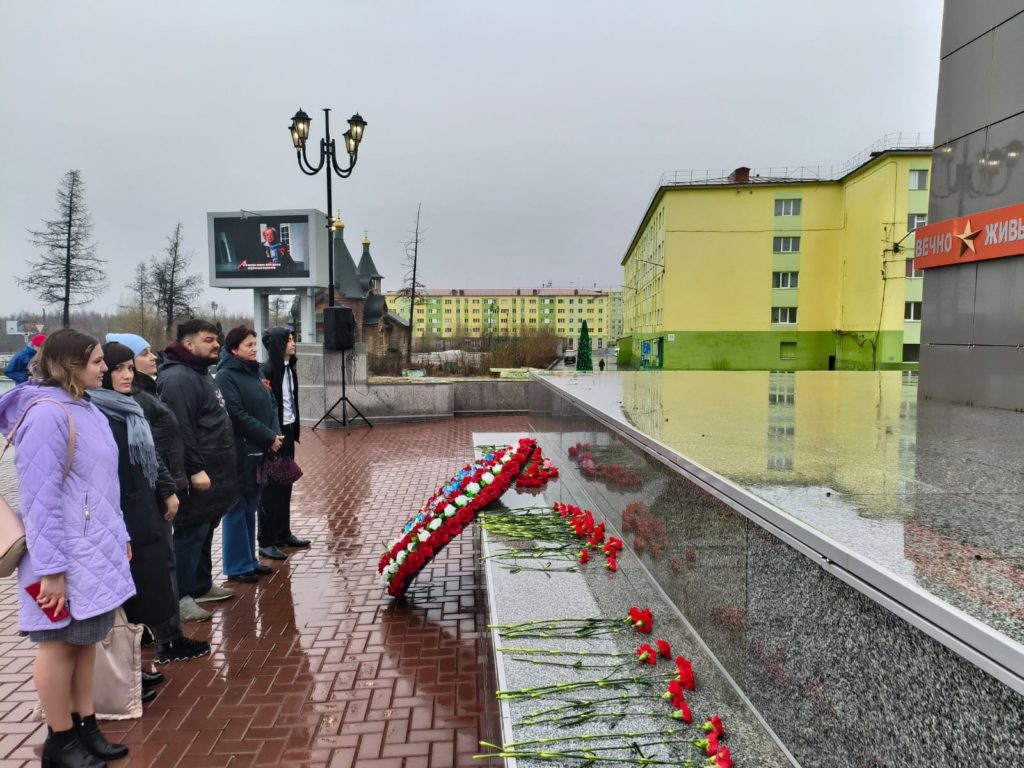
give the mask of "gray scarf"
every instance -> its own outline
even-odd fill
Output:
[[[159,470],[157,456],[150,427],[139,404],[130,396],[106,389],[89,390],[89,398],[107,417],[127,424],[130,463],[141,466],[145,476],[151,487],[155,488]]]

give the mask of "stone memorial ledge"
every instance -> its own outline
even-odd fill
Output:
[[[544,745],[547,750],[562,751],[621,743],[621,749],[603,755],[622,757],[621,765],[634,765],[629,743],[646,739],[613,735],[668,731],[654,740],[663,744],[642,749],[647,756],[683,761],[689,757],[697,767],[707,759],[690,741],[704,737],[699,724],[716,714],[726,723],[726,740],[737,767],[777,768],[797,764],[684,618],[631,552],[623,551],[615,574],[605,569],[599,556],[575,571],[525,568],[515,573],[502,558],[529,543],[482,531],[482,536],[488,601],[499,691],[510,691],[587,680],[608,676],[622,677],[635,674],[671,674],[675,668],[672,660],[661,660],[655,668],[639,663],[635,652],[639,645],[667,639],[675,654],[691,660],[697,684],[686,696],[693,713],[692,725],[671,718],[672,706],[660,696],[666,687],[652,688],[629,685],[621,692],[639,695],[619,708],[627,713],[615,723],[601,719],[566,728],[555,724],[523,725],[524,718],[538,711],[572,701],[586,701],[609,696],[605,689],[588,689],[547,698],[500,701],[504,744],[539,739],[571,739]],[[654,631],[648,635],[631,630],[587,639],[511,639],[495,626],[546,619],[602,617],[623,622],[631,606],[649,607],[655,616]],[[543,493],[522,493],[510,488],[500,500],[505,509],[548,506],[563,494],[557,480]],[[590,665],[605,662],[624,663],[621,668],[576,669],[535,663],[538,658],[512,649],[566,651],[565,660]],[[505,758],[509,767],[580,764],[574,761]],[[474,435],[476,445],[514,443],[518,435]],[[578,736],[612,736],[599,742]],[[620,535],[610,525],[608,535]]]

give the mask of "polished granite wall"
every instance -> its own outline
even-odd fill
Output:
[[[1024,58],[1024,0],[945,0],[928,218],[932,224],[1024,202],[1024,88],[1020,74]],[[1016,257],[961,264],[926,270],[924,281],[920,366],[922,395],[935,399],[1012,409],[1024,408],[1024,391],[1018,384],[1024,369],[1024,291],[1024,259]]]
[[[1000,765],[1024,765],[1024,698],[853,588],[686,477],[656,459],[541,381],[532,381],[530,391],[531,426],[546,453],[562,468],[562,478],[546,495],[593,509],[621,532],[626,543],[802,766],[838,767]],[[568,453],[576,443],[590,443],[605,465],[617,465],[615,481],[584,476]],[[623,511],[632,505],[631,526],[623,533]]]

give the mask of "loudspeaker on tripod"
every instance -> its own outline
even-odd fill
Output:
[[[354,314],[350,308],[341,306],[324,308],[324,347],[329,350],[346,351],[353,349],[356,338],[356,332]]]

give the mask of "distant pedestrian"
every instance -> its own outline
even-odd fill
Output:
[[[602,358],[599,362],[599,369],[602,373],[605,370],[606,364],[604,359]]]
[[[32,337],[31,342],[14,356],[8,365],[5,370],[5,375],[17,384],[21,384],[28,380],[30,373],[29,366],[37,351],[46,339],[45,334],[38,334]]]
[[[208,370],[218,359],[217,327],[208,322],[196,319],[178,325],[177,340],[168,345],[157,379],[157,387],[160,397],[174,413],[181,429],[185,453],[185,467],[189,482],[189,491],[182,499],[174,523],[174,545],[182,621],[202,621],[210,617],[197,603],[227,599],[235,595],[232,590],[212,584],[212,545],[214,533],[222,517],[239,499],[233,431],[221,392]]]

